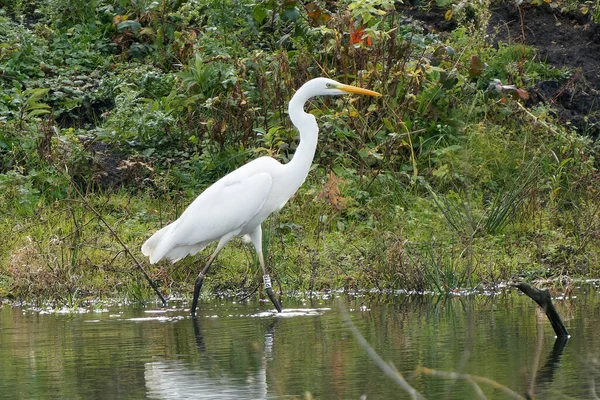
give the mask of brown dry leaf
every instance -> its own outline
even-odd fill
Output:
[[[325,25],[332,17],[324,11],[316,2],[312,2],[305,5],[305,7],[308,13],[308,17],[317,25]]]
[[[326,198],[330,205],[340,211],[346,208],[347,199],[341,196],[340,185],[344,184],[344,180],[336,176],[334,172],[330,172],[328,182],[324,186],[321,192],[317,197],[319,199],[324,199]]]
[[[481,75],[487,67],[487,64],[482,61],[478,56],[474,55],[471,58],[469,69],[469,75],[473,77],[477,77]]]

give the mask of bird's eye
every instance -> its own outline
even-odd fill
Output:
[[[330,83],[326,83],[326,88],[330,89],[334,88],[334,85]]]

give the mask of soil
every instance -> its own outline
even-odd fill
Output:
[[[523,3],[518,8],[515,2],[504,2],[491,5],[492,15],[489,26],[490,37],[496,45],[500,42],[509,43],[523,43],[536,49],[538,59],[556,68],[567,68],[572,71],[570,78],[560,81],[543,81],[528,89],[531,95],[530,106],[542,102],[551,104],[560,122],[572,125],[579,133],[598,138],[600,134],[600,25],[591,22],[590,16],[576,13],[564,13],[557,9],[553,9],[546,2],[541,6]],[[443,32],[453,30],[457,26],[443,17],[446,10],[434,8],[426,11],[411,6],[403,7],[404,13],[424,23],[425,29]]]

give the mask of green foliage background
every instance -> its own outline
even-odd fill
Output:
[[[596,144],[588,137],[554,121],[549,106],[528,104],[526,90],[544,79],[567,79],[571,73],[535,61],[534,50],[522,45],[488,45],[489,4],[483,3],[469,15],[453,14],[459,25],[451,33],[435,34],[404,15],[401,4],[387,0],[348,0],[339,2],[249,1],[17,0],[0,8],[0,228],[0,298],[75,304],[89,298],[122,296],[144,298],[151,294],[131,259],[92,208],[96,209],[141,262],[140,246],[151,233],[175,218],[208,184],[260,154],[288,162],[297,144],[296,132],[286,116],[286,105],[296,88],[311,77],[324,76],[384,93],[382,99],[346,98],[314,100],[309,107],[322,128],[314,167],[306,183],[282,211],[264,224],[269,263],[279,291],[367,288],[447,291],[459,288],[487,286],[514,279],[571,276],[597,276],[599,217]],[[213,292],[235,294],[254,290],[261,282],[252,250],[238,241],[223,250],[207,283]],[[169,295],[188,294],[205,254],[174,264],[145,265],[153,279]]]

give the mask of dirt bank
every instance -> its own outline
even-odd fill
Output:
[[[544,102],[552,105],[560,121],[575,127],[579,133],[597,138],[600,134],[600,25],[592,23],[589,15],[562,12],[545,3],[540,6],[523,3],[518,8],[515,2],[503,2],[490,5],[491,17],[488,29],[492,43],[496,45],[500,42],[512,44],[522,43],[535,47],[538,59],[554,67],[571,69],[572,73],[568,79],[557,81],[543,81],[528,89],[531,95],[530,106]],[[406,5],[401,7],[405,14],[421,22],[426,30],[442,32],[453,30],[457,25],[453,20],[447,21],[444,17],[446,10],[435,7],[428,9]]]

